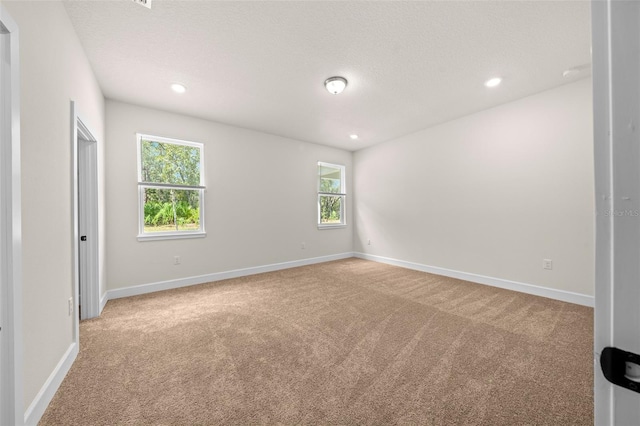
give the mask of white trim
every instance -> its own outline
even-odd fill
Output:
[[[78,312],[79,306],[79,246],[79,237],[78,228],[79,220],[78,197],[78,148],[77,144],[78,124],[78,115],[74,101],[70,101],[71,149],[71,207],[72,217],[71,217],[72,277],[74,305],[74,313]],[[73,341],[79,346],[79,320],[78,316],[73,314]]]
[[[597,212],[614,212],[613,196],[614,192],[613,165],[613,146],[611,128],[613,121],[613,99],[611,67],[612,62],[611,37],[611,3],[595,0],[591,1],[591,24],[593,59],[593,85],[592,92],[593,100],[595,204]],[[596,214],[595,219],[595,284],[594,337],[594,425],[615,425],[614,385],[604,377],[600,364],[600,352],[603,347],[613,346],[613,315],[614,311],[612,285],[614,281],[614,215]]]
[[[160,232],[153,234],[155,233],[148,233],[136,236],[138,241],[152,241],[163,240],[180,239],[199,238],[203,238],[207,236],[206,232],[175,231],[177,232],[169,233]]]
[[[170,138],[143,133],[138,132],[136,135],[139,144],[142,138],[143,139],[152,141],[156,142],[173,144],[178,145],[189,146],[199,148],[202,150],[204,148],[204,144],[200,142],[188,141],[174,138]],[[204,177],[201,173],[201,183],[204,182]],[[203,160],[203,156],[201,156],[201,167],[203,166],[202,162]],[[139,173],[137,177],[141,178],[141,173]]]
[[[636,177],[640,168],[637,153],[638,140],[637,119],[640,114],[640,97],[636,90],[640,73],[638,45],[640,26],[637,18],[640,13],[640,3],[609,0],[600,2],[593,0],[592,8],[594,145],[596,204],[596,254],[595,258],[596,296],[594,348],[595,361],[594,392],[595,423],[599,425],[640,425],[639,394],[607,381],[601,369],[598,355],[607,347],[617,347],[630,352],[640,352],[640,336],[638,332],[640,292],[637,260],[640,255],[640,243],[637,237],[637,218],[632,219],[618,212],[637,211],[640,185]]]
[[[10,123],[1,125],[3,131],[9,128],[9,134],[0,135],[0,160],[2,164],[0,168],[0,195],[4,209],[0,217],[0,230],[2,245],[0,258],[2,274],[0,278],[2,311],[2,365],[0,365],[2,379],[0,395],[0,423],[21,425],[24,419],[23,382],[23,323],[22,280],[21,193],[20,124],[20,84],[19,31],[18,26],[1,3],[0,6],[0,26],[3,34],[1,42],[8,43],[10,51],[9,75],[3,73],[4,78],[0,82],[4,107],[0,107],[0,113],[5,114],[2,120],[8,119]]]
[[[24,425],[37,425],[48,406],[74,362],[79,352],[78,346],[75,342],[71,344],[38,393],[24,414]]]
[[[87,125],[88,121],[84,120],[78,109],[75,101],[70,100],[71,138],[71,205],[72,216],[71,221],[72,231],[71,235],[72,241],[72,258],[73,302],[74,306],[73,319],[74,328],[73,341],[79,345],[79,318],[78,314],[80,302],[79,239],[79,184],[78,178],[79,166],[79,144],[81,139],[93,143],[98,143]],[[93,288],[85,288],[84,300],[89,302],[84,310],[87,314],[83,319],[99,316],[99,290],[100,286],[99,277],[99,228],[97,221],[99,200],[96,199],[95,204],[91,206],[89,215],[92,216],[88,224],[95,234],[91,241],[92,247],[88,254],[95,260],[96,264],[92,265],[92,274],[95,280]],[[97,156],[93,167],[97,169]]]
[[[186,190],[190,190],[207,189],[203,186],[194,186],[175,184],[155,183],[151,183],[139,182],[138,185],[146,188],[161,189],[169,189]]]
[[[137,237],[138,241],[148,241],[185,238],[197,238],[206,236],[205,225],[205,192],[206,188],[205,181],[205,156],[203,143],[169,138],[151,135],[138,132],[136,135],[138,190],[138,219],[139,229]],[[200,228],[195,232],[176,231],[153,234],[144,232],[144,194],[145,188],[166,188],[172,188],[184,190],[199,190],[199,214]],[[169,144],[194,147],[199,149],[200,155],[200,180],[198,186],[166,184],[154,182],[144,182],[142,175],[142,141],[144,140]]]
[[[99,315],[101,315],[102,311],[103,311],[105,306],[109,299],[108,300],[108,296],[107,292],[105,292],[100,299]]]
[[[160,291],[217,281],[275,271],[314,264],[349,258],[353,257],[353,252],[348,252],[339,254],[317,257],[254,267],[234,270],[184,278],[140,285],[118,289],[108,290],[106,299],[109,300],[145,294]]]
[[[275,271],[354,257],[372,261],[459,279],[472,282],[544,297],[576,304],[593,307],[594,301],[593,296],[559,290],[523,283],[442,268],[357,252],[347,252],[338,254],[240,269],[178,279],[127,287],[118,289],[108,290],[101,300],[101,307],[105,306],[108,300],[122,298],[206,283]]]
[[[326,224],[324,225],[319,225],[317,226],[318,230],[336,229],[340,229],[347,228],[347,225],[345,224]]]
[[[395,259],[358,252],[354,252],[354,257],[420,271],[454,278],[472,282],[515,291],[581,305],[592,307],[594,306],[594,297],[582,294],[560,290],[524,283],[453,270]]]

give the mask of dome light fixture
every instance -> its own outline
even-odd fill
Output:
[[[503,78],[497,77],[489,79],[485,82],[485,86],[490,88],[498,86],[501,83],[502,79]]]
[[[186,87],[182,84],[178,83],[174,83],[172,84],[171,85],[171,89],[175,92],[181,94],[186,92]]]
[[[356,134],[350,134],[349,136],[351,140],[356,140],[358,139],[358,135]]]
[[[335,95],[341,93],[345,89],[347,85],[347,80],[344,78],[339,76],[335,76],[327,79],[324,83],[326,90]]]

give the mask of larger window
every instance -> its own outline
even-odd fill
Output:
[[[138,165],[139,213],[139,239],[179,238],[204,236],[204,190],[203,145],[199,143],[183,141],[141,134],[138,134]]]
[[[333,227],[346,225],[345,217],[345,200],[346,196],[345,183],[345,166],[319,162],[318,163],[318,227]]]

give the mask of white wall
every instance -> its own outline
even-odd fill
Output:
[[[105,142],[105,103],[93,73],[61,3],[57,2],[3,2],[20,27],[22,177],[24,361],[24,403],[28,408],[72,342],[73,321],[67,314],[67,299],[73,295],[72,270],[70,100],[75,100],[84,120],[99,141],[100,229],[105,230],[105,216],[109,234],[101,240],[101,292],[135,285],[355,251],[591,295],[593,294],[593,169],[590,80],[584,80],[426,130],[353,154],[345,151],[121,103],[106,102],[107,125]],[[207,204],[206,221],[208,236],[203,239],[137,242],[137,201],[135,132],[139,132],[202,142],[206,145]],[[320,160],[347,165],[348,228],[332,230],[316,229],[316,162]],[[541,269],[542,258],[554,259],[554,271]],[[174,255],[182,256],[182,265],[173,266]]]
[[[258,266],[336,254],[352,251],[352,209],[348,208],[347,229],[317,230],[317,161],[323,161],[346,165],[347,172],[347,191],[351,194],[352,153],[346,151],[289,139],[258,132],[109,100],[106,105],[107,139],[107,220],[108,232],[107,253],[109,290]],[[138,232],[138,206],[136,132],[203,143],[205,153],[206,205],[205,214],[206,238],[140,242],[136,239]],[[181,256],[181,265],[173,265],[174,256]],[[306,250],[301,249],[301,242],[306,242]]]
[[[591,78],[583,80],[462,118],[355,153],[354,158],[356,205],[354,251],[421,264],[588,295],[594,295],[594,189]],[[553,260],[553,271],[541,269],[544,258]],[[495,90],[508,90],[507,86]]]
[[[61,2],[3,2],[19,27],[20,37],[22,197],[23,279],[24,398],[25,408],[28,408],[73,341],[73,322],[67,311],[67,299],[73,295],[72,268],[71,133],[70,100],[75,100],[86,122],[102,146],[100,152],[100,186],[104,189],[104,99],[83,50]],[[99,202],[103,206],[104,193],[102,189]],[[104,229],[104,219],[101,211],[101,229]],[[101,268],[101,281],[104,282],[104,268]]]

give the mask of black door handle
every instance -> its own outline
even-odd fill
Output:
[[[600,362],[604,375],[610,382],[633,391],[640,393],[640,382],[639,378],[635,376],[635,369],[633,363],[637,368],[640,363],[640,355],[629,352],[613,347],[605,347],[601,353]]]
[[[80,239],[82,241],[87,241],[87,237],[85,236],[81,236]]]

